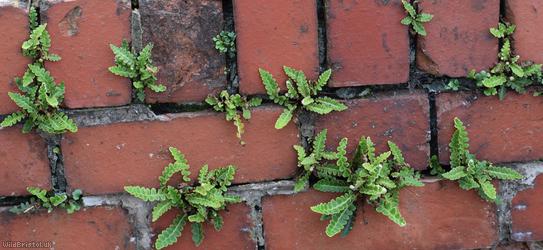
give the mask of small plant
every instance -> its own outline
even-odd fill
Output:
[[[409,186],[423,186],[419,173],[414,171],[405,161],[400,149],[393,142],[388,142],[390,150],[379,155],[375,155],[375,146],[369,137],[361,137],[352,161],[348,162],[346,149],[348,143],[347,138],[343,138],[340,142],[336,152],[325,151],[326,129],[318,134],[313,143],[313,152],[309,155],[299,146],[295,147],[298,154],[299,166],[304,167],[304,173],[297,183],[298,188],[307,184],[306,176],[313,174],[317,176],[318,180],[312,187],[318,191],[340,193],[342,194],[331,201],[312,206],[311,210],[322,215],[322,219],[330,220],[325,232],[330,238],[341,232],[343,236],[347,235],[352,228],[353,222],[357,209],[356,205],[358,201],[363,200],[376,207],[376,211],[386,216],[394,222],[404,227],[406,223],[399,210],[399,191],[403,188]]]
[[[244,132],[244,125],[242,119],[249,120],[251,117],[251,113],[250,108],[260,106],[263,100],[259,98],[252,98],[249,100],[245,97],[238,94],[231,95],[225,90],[220,93],[219,97],[212,96],[208,96],[205,101],[214,108],[215,111],[222,112],[226,112],[226,121],[233,121],[237,129],[236,135],[240,140],[243,145],[245,143],[241,139],[241,137]]]
[[[226,54],[231,58],[235,57],[236,49],[235,41],[236,39],[236,35],[234,32],[222,31],[219,34],[212,38],[215,45],[215,48],[222,54]]]
[[[131,52],[130,47],[127,41],[123,40],[120,48],[110,44],[110,47],[115,55],[115,66],[109,67],[109,71],[113,74],[131,79],[137,100],[144,103],[145,97],[145,89],[147,88],[158,93],[163,92],[167,89],[164,85],[157,83],[157,79],[156,75],[158,72],[158,67],[154,66],[151,58],[153,45],[151,44],[147,44],[138,55]]]
[[[323,115],[335,111],[342,111],[348,108],[340,102],[329,97],[316,97],[327,83],[332,73],[330,69],[322,73],[317,81],[308,81],[304,73],[300,71],[284,66],[284,71],[289,78],[286,82],[286,85],[288,90],[284,95],[280,95],[278,83],[269,72],[259,68],[260,75],[268,95],[274,103],[284,106],[285,109],[276,122],[275,128],[280,129],[284,127],[289,123],[297,109],[300,108]]]
[[[82,192],[79,188],[73,191],[70,198],[66,193],[56,194],[52,195],[48,194],[47,190],[34,187],[28,187],[27,191],[34,196],[30,200],[29,202],[25,202],[11,208],[9,211],[13,213],[20,214],[26,213],[37,210],[41,208],[47,209],[49,213],[52,212],[55,207],[60,207],[66,210],[69,215],[75,212],[80,210],[81,206],[81,200]]]
[[[499,23],[498,28],[490,28],[490,33],[496,38],[501,39],[502,43],[499,54],[499,62],[489,71],[491,72],[482,71],[477,74],[475,70],[471,70],[468,77],[475,80],[478,87],[484,88],[483,89],[484,94],[489,96],[498,94],[501,101],[504,97],[506,92],[506,88],[510,88],[519,93],[524,93],[527,86],[532,85],[534,81],[541,81],[541,70],[542,64],[522,63],[519,62],[520,56],[512,54],[510,36],[514,33],[516,26],[508,23]]]
[[[417,12],[412,4],[407,0],[402,0],[403,6],[407,15],[406,17],[401,20],[401,23],[407,26],[411,26],[413,32],[417,34],[422,36],[426,36],[427,34],[423,24],[424,23],[431,21],[433,19],[433,15],[425,13],[417,13]],[[413,1],[414,4],[418,2],[419,1]]]
[[[156,249],[162,249],[175,243],[180,236],[186,223],[191,221],[192,225],[192,239],[196,246],[200,245],[204,239],[203,224],[206,221],[212,221],[215,229],[218,231],[223,227],[223,220],[218,211],[224,210],[227,204],[240,202],[240,198],[226,193],[228,186],[230,186],[235,174],[236,170],[234,166],[230,166],[213,170],[208,170],[208,166],[204,165],[200,170],[196,183],[191,185],[189,166],[185,157],[178,149],[171,147],[169,149],[175,161],[166,167],[159,178],[160,187],[159,189],[136,186],[125,186],[125,191],[137,198],[149,202],[157,202],[152,211],[152,221],[154,222],[171,209],[176,208],[180,210],[181,214],[176,217],[170,226],[161,232],[156,240],[155,245]],[[168,185],[171,178],[175,173],[180,173],[182,182],[178,188]]]
[[[50,36],[46,28],[47,24],[38,25],[37,20],[37,14],[35,8],[30,8],[29,15],[30,38],[22,44],[22,51],[23,55],[33,59],[33,63],[28,65],[28,67],[22,78],[15,78],[15,82],[21,93],[8,92],[9,96],[21,110],[7,116],[0,124],[1,127],[11,127],[23,121],[23,133],[27,133],[35,128],[49,134],[59,134],[68,131],[73,132],[77,132],[77,127],[73,121],[67,117],[67,115],[60,110],[60,105],[64,98],[65,88],[64,83],[57,84],[54,79],[44,67],[44,61],[50,61],[55,62],[61,60],[60,56],[49,52],[51,44]]]
[[[446,90],[457,91],[460,89],[461,85],[459,80],[457,79],[453,79],[448,82],[448,83],[445,87]]]
[[[469,152],[469,140],[467,130],[459,118],[454,118],[454,125],[456,130],[452,137],[451,141],[449,145],[451,155],[450,160],[451,170],[447,172],[439,171],[433,172],[441,175],[444,179],[458,181],[461,188],[466,190],[477,189],[480,196],[486,200],[495,202],[497,199],[496,190],[492,182],[493,179],[508,180],[515,180],[523,178],[520,173],[510,168],[493,166],[490,162],[477,160],[474,155]]]

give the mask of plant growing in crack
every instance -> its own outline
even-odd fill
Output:
[[[490,33],[496,38],[500,39],[502,43],[499,53],[499,61],[489,72],[485,71],[478,72],[471,70],[468,77],[475,80],[478,87],[484,88],[483,93],[488,96],[497,94],[502,101],[505,96],[508,87],[519,93],[524,93],[527,87],[531,85],[535,82],[543,83],[541,70],[542,64],[535,64],[528,62],[520,62],[520,56],[513,54],[511,47],[511,40],[510,36],[514,33],[516,26],[508,23],[500,22],[497,28],[490,28]]]
[[[207,221],[212,221],[214,228],[218,231],[223,227],[223,220],[219,212],[225,209],[228,204],[240,202],[240,197],[226,193],[234,177],[236,170],[234,166],[229,166],[212,170],[208,170],[208,166],[204,165],[200,170],[196,183],[191,184],[189,166],[185,157],[178,149],[171,147],[169,149],[175,161],[166,166],[159,178],[160,188],[156,189],[137,186],[125,186],[125,191],[137,198],[149,202],[157,202],[152,211],[152,221],[154,222],[167,212],[173,208],[177,208],[181,213],[175,218],[171,225],[160,233],[155,242],[155,248],[161,249],[174,244],[180,236],[186,223],[191,221],[192,225],[192,239],[196,246],[200,245],[204,238],[203,223]],[[177,188],[168,184],[172,176],[177,173],[181,174],[181,184]]]
[[[51,194],[47,192],[47,190],[34,187],[28,187],[27,190],[29,193],[33,195],[29,202],[24,202],[16,206],[12,207],[9,211],[13,213],[20,214],[28,213],[43,208],[47,209],[49,213],[52,212],[55,207],[59,207],[65,209],[69,215],[80,210],[82,201],[81,197],[83,192],[79,189],[74,190],[70,197],[65,193],[61,193]]]
[[[260,75],[268,95],[273,102],[282,106],[285,108],[275,123],[275,128],[280,129],[286,126],[291,120],[297,110],[302,109],[322,115],[327,114],[333,111],[343,111],[347,109],[347,106],[340,102],[329,97],[316,97],[327,83],[330,78],[332,72],[330,68],[321,74],[317,81],[308,81],[303,72],[286,66],[283,66],[284,71],[289,78],[286,82],[287,90],[286,94],[281,95],[277,82],[269,72],[259,68]]]
[[[497,202],[497,197],[496,190],[492,182],[494,179],[507,180],[517,180],[523,178],[521,174],[515,170],[504,167],[495,167],[491,162],[477,160],[474,155],[469,152],[469,137],[466,128],[460,119],[454,118],[454,125],[456,129],[449,144],[450,154],[450,162],[451,170],[447,172],[439,168],[439,164],[433,164],[432,169],[432,173],[449,180],[458,181],[460,187],[465,190],[476,189],[481,197],[488,201]]]
[[[65,89],[64,83],[57,84],[52,76],[44,67],[44,62],[48,61],[55,62],[61,60],[60,56],[49,52],[51,45],[51,37],[46,29],[47,24],[38,25],[37,18],[37,13],[35,8],[30,8],[29,16],[30,38],[22,44],[22,51],[23,55],[32,59],[33,63],[28,65],[28,67],[22,78],[15,78],[15,83],[19,90],[19,93],[9,92],[8,95],[20,109],[20,110],[7,116],[0,124],[1,127],[11,127],[23,121],[23,133],[27,133],[31,131],[35,128],[43,132],[51,134],[59,134],[67,131],[76,132],[77,128],[76,124],[60,109],[60,105],[63,101],[64,97]]]
[[[433,19],[433,15],[426,13],[418,13],[413,5],[419,1],[414,1],[412,5],[408,0],[402,0],[402,2],[404,9],[407,14],[407,16],[401,20],[401,24],[411,27],[412,32],[422,36],[426,36],[427,34],[423,24],[432,20]]]
[[[388,142],[390,150],[379,155],[375,154],[375,146],[369,137],[361,137],[352,161],[348,162],[346,149],[348,142],[347,138],[343,138],[339,143],[336,152],[325,151],[326,133],[324,129],[318,134],[313,142],[313,152],[309,154],[299,146],[295,146],[298,156],[299,166],[303,168],[304,174],[297,180],[296,187],[297,191],[308,185],[309,176],[313,174],[319,179],[312,187],[318,191],[340,193],[338,197],[327,202],[312,206],[311,210],[322,215],[322,219],[330,220],[325,232],[330,238],[342,232],[343,237],[351,231],[356,213],[358,203],[364,201],[375,207],[377,212],[381,213],[400,226],[405,226],[406,222],[400,213],[399,206],[399,192],[403,187],[414,186],[419,187],[424,185],[420,180],[420,174],[406,163],[400,149],[392,142]]]
[[[156,75],[158,72],[158,67],[154,66],[152,60],[152,52],[153,44],[148,44],[137,54],[132,52],[127,41],[123,40],[121,47],[117,47],[111,44],[109,45],[115,56],[115,66],[109,67],[109,71],[113,74],[131,79],[133,87],[135,91],[135,98],[141,102],[144,102],[145,98],[145,89],[149,89],[157,93],[165,92],[166,88],[164,85],[157,83],[157,79]]]
[[[231,59],[235,57],[236,49],[236,36],[235,32],[227,31],[222,31],[214,37],[213,38],[213,43],[214,41],[215,49],[220,52],[219,53],[228,55]]]
[[[225,112],[227,122],[232,120],[237,129],[236,135],[240,141],[241,144],[245,144],[241,139],[244,132],[244,125],[242,119],[249,120],[251,117],[251,113],[250,108],[260,106],[263,100],[259,98],[254,98],[248,99],[247,97],[236,94],[229,94],[225,89],[217,96],[208,96],[205,101],[212,106],[215,111],[220,112]]]

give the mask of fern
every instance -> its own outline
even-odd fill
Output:
[[[417,13],[417,12],[414,6],[407,0],[402,0],[402,3],[407,16],[401,20],[402,25],[410,26],[413,32],[417,34],[422,36],[426,36],[427,34],[423,24],[424,23],[431,21],[433,19],[433,15],[425,13]],[[419,1],[414,1],[415,4]]]
[[[348,107],[336,100],[328,97],[316,97],[327,83],[331,75],[330,69],[322,73],[317,81],[312,81],[308,80],[303,72],[286,66],[283,67],[285,73],[289,78],[286,83],[288,91],[283,95],[280,94],[277,82],[269,72],[259,68],[261,78],[269,98],[275,103],[284,106],[284,110],[276,121],[275,128],[280,129],[286,126],[292,119],[297,110],[302,109],[322,115],[335,111],[344,111]]]
[[[212,221],[215,228],[218,230],[222,229],[223,221],[218,212],[225,209],[228,204],[240,202],[240,198],[236,196],[226,194],[227,190],[234,178],[236,170],[234,166],[229,166],[212,170],[208,169],[207,164],[200,169],[196,183],[191,183],[189,166],[184,155],[176,148],[170,147],[170,153],[175,161],[166,166],[159,178],[159,189],[135,186],[125,186],[125,191],[135,197],[148,202],[156,202],[152,211],[152,221],[154,222],[167,212],[173,209],[178,209],[181,213],[173,222],[169,227],[160,233],[155,242],[155,249],[161,249],[174,244],[181,235],[184,227],[187,222],[192,223],[193,242],[196,246],[200,245],[204,238],[204,234],[202,224],[206,221]],[[182,183],[178,187],[170,186],[168,183],[174,174],[180,174]]]
[[[495,188],[491,182],[492,179],[509,180],[516,180],[524,178],[521,174],[515,170],[503,167],[496,167],[486,161],[477,160],[469,151],[469,140],[466,128],[458,118],[454,118],[454,123],[456,129],[449,145],[451,154],[450,159],[451,170],[447,172],[437,171],[431,173],[449,180],[458,181],[461,188],[468,190],[476,189],[483,199],[496,202],[497,198]]]
[[[236,35],[234,32],[222,31],[218,34],[212,39],[214,43],[215,47],[215,49],[221,53],[222,54],[227,54],[230,58],[234,58],[235,57],[236,49]]]
[[[167,89],[164,85],[157,83],[157,79],[156,75],[158,72],[158,68],[152,64],[152,52],[153,44],[148,44],[137,54],[132,52],[127,41],[123,41],[120,47],[110,44],[110,47],[115,56],[115,65],[108,68],[112,74],[131,79],[133,87],[135,91],[135,96],[138,101],[144,102],[145,98],[145,88],[149,89],[154,92],[160,93],[165,91]]]
[[[260,106],[263,100],[259,98],[253,98],[249,100],[248,98],[237,94],[230,95],[226,90],[223,90],[218,97],[212,96],[208,96],[205,100],[207,104],[211,105],[215,111],[220,112],[225,112],[227,121],[232,121],[236,127],[237,131],[236,135],[239,140],[241,144],[245,144],[241,139],[242,135],[244,132],[244,125],[242,119],[249,120],[251,117],[251,113],[250,108]]]
[[[13,213],[20,214],[28,213],[39,210],[41,208],[47,209],[49,213],[53,211],[55,207],[59,207],[65,209],[68,214],[72,214],[76,211],[80,210],[82,203],[82,191],[79,189],[74,190],[69,197],[66,193],[60,193],[50,194],[47,190],[35,187],[27,187],[27,191],[32,195],[33,195],[28,202],[24,202],[16,206],[12,207],[9,211]]]

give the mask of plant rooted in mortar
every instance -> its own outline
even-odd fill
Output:
[[[323,115],[335,111],[343,111],[348,108],[342,103],[329,97],[316,97],[327,83],[330,78],[332,71],[329,69],[322,73],[317,81],[308,81],[304,73],[286,66],[284,66],[284,71],[289,78],[286,82],[287,91],[283,96],[279,92],[280,90],[277,82],[269,72],[259,68],[260,75],[268,95],[274,103],[284,106],[285,109],[276,122],[275,128],[280,129],[286,126],[291,120],[296,110],[300,108]]]
[[[402,0],[402,2],[404,9],[407,14],[407,16],[401,20],[401,23],[407,26],[411,26],[412,31],[419,35],[424,36],[428,35],[427,34],[423,24],[424,23],[431,21],[433,19],[433,15],[425,13],[417,13],[417,12],[414,7],[410,2],[406,0]],[[414,1],[415,4],[419,1]]]
[[[20,214],[31,212],[43,208],[47,209],[49,213],[52,212],[55,207],[60,207],[66,210],[69,215],[75,212],[80,210],[82,199],[81,201],[82,192],[79,188],[73,191],[70,198],[66,193],[52,194],[52,195],[47,192],[47,190],[34,187],[28,187],[27,191],[34,196],[30,200],[29,202],[25,202],[11,208],[9,211],[13,213]]]
[[[213,36],[213,40],[215,47],[215,49],[221,53],[222,54],[227,54],[230,58],[234,58],[235,57],[236,49],[235,40],[236,42],[236,36],[235,32],[221,31],[221,32],[214,37]]]
[[[402,188],[410,186],[424,186],[420,179],[420,174],[410,167],[405,161],[400,149],[393,142],[388,142],[390,150],[379,155],[375,155],[375,146],[369,137],[361,137],[352,161],[348,162],[346,149],[348,143],[347,138],[343,138],[340,142],[336,152],[325,151],[326,130],[322,130],[317,136],[313,144],[313,152],[308,155],[300,146],[294,146],[298,154],[299,166],[304,167],[304,173],[297,183],[298,188],[307,185],[307,176],[315,174],[318,180],[312,187],[319,191],[341,193],[338,197],[328,202],[312,206],[311,210],[322,215],[322,219],[330,220],[325,232],[330,237],[342,232],[342,236],[347,235],[352,228],[357,208],[357,203],[363,200],[375,207],[376,211],[386,216],[391,220],[401,226],[406,226],[405,220],[401,215],[399,209],[399,193]]]
[[[117,47],[111,44],[110,47],[115,55],[115,66],[109,67],[109,71],[113,74],[131,79],[137,100],[141,102],[145,101],[145,89],[147,88],[158,93],[163,92],[167,89],[164,85],[157,83],[157,79],[156,75],[158,72],[158,67],[154,66],[152,60],[152,52],[153,44],[147,44],[141,51],[139,55],[131,52],[130,47],[127,41],[123,40],[121,47]]]
[[[61,60],[60,56],[49,52],[51,45],[51,38],[46,28],[47,24],[38,25],[36,9],[31,8],[29,14],[30,38],[22,44],[22,53],[34,61],[27,69],[22,78],[15,78],[15,82],[20,92],[18,93],[8,92],[9,96],[21,110],[7,116],[0,124],[1,127],[11,127],[23,121],[23,133],[27,133],[35,128],[46,133],[53,134],[59,134],[68,131],[77,132],[77,125],[60,110],[60,105],[64,99],[65,88],[64,83],[57,84],[54,79],[44,67],[44,61],[50,61],[55,62]]]
[[[192,238],[197,247],[201,244],[204,238],[203,225],[204,221],[212,221],[215,229],[218,231],[223,227],[223,220],[219,213],[220,211],[225,209],[228,204],[240,202],[240,198],[233,195],[226,194],[228,186],[230,186],[235,174],[236,170],[234,166],[229,166],[212,170],[208,170],[208,166],[204,165],[200,170],[196,184],[191,184],[189,166],[185,157],[178,149],[171,147],[169,149],[175,161],[166,167],[159,178],[160,187],[159,189],[136,186],[125,186],[125,191],[137,198],[150,202],[157,202],[152,211],[152,221],[154,222],[167,212],[173,208],[180,210],[180,214],[176,217],[170,226],[161,232],[156,240],[155,245],[156,249],[162,249],[175,243],[180,236],[186,223],[191,221],[192,225]],[[181,183],[178,188],[168,185],[171,178],[176,173],[181,174]]]
[[[215,111],[222,112],[226,112],[226,121],[233,121],[234,125],[236,126],[237,130],[236,136],[241,140],[241,137],[244,132],[244,125],[242,119],[249,120],[251,117],[251,113],[250,108],[260,106],[263,100],[259,98],[252,98],[248,101],[247,97],[236,94],[230,95],[226,90],[222,91],[218,97],[212,96],[208,96],[205,101],[212,106]],[[245,142],[241,141],[242,145]]]

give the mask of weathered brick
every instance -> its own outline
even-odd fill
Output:
[[[282,89],[285,89],[285,83],[286,77],[282,70],[282,66],[289,66],[304,71],[308,78],[312,79],[318,76],[319,64],[317,33],[317,12],[316,1],[309,0],[276,1],[260,0],[234,0],[234,11],[237,36],[238,60],[238,68],[240,83],[240,91],[245,94],[259,94],[266,93],[257,69],[262,68],[273,74]]]
[[[520,161],[527,161],[540,159],[543,152],[543,141],[538,137],[543,131],[543,125],[539,122],[543,117],[543,99],[527,94],[517,94],[510,91],[502,102],[495,95],[490,97],[466,93],[444,93],[438,95],[436,101],[438,122],[440,159],[442,163],[448,163],[449,157],[449,150],[448,145],[454,131],[453,119],[457,117],[463,121],[467,128],[470,139],[470,151],[475,154],[478,158],[497,163]]]
[[[190,223],[185,226],[181,236],[175,244],[165,249],[166,250],[182,249],[183,250],[212,249],[243,249],[252,250],[256,248],[256,244],[252,238],[251,234],[253,225],[250,216],[250,209],[245,205],[239,203],[234,205],[229,205],[228,208],[220,213],[224,220],[224,225],[222,230],[216,231],[211,223],[204,223],[204,239],[202,244],[198,248],[193,244]],[[153,234],[158,235],[163,230],[167,228],[175,218],[178,213],[174,211],[170,211],[153,224]],[[153,238],[153,245],[156,238]]]
[[[130,16],[131,12],[130,1],[124,0],[107,0],[103,1],[91,0],[61,1],[53,0],[47,0],[42,5],[41,14],[42,22],[47,22],[52,41],[51,52],[62,56],[62,61],[47,63],[46,67],[58,82],[64,81],[66,85],[65,105],[70,108],[117,106],[130,103],[131,97],[131,85],[128,79],[114,75],[108,71],[108,67],[114,65],[114,56],[109,46],[111,44],[119,46],[122,40],[130,38]]]
[[[153,92],[148,92],[147,102],[174,103],[197,101],[202,101],[207,95],[216,93],[225,88],[226,84],[226,78],[224,72],[225,58],[215,50],[212,38],[223,29],[222,1],[216,0],[189,1],[181,0],[143,0],[139,2],[140,8],[144,44],[151,42],[154,46],[153,53],[153,61],[159,69],[158,76],[158,81],[167,86],[166,92],[158,94]]]
[[[165,166],[172,161],[168,149],[169,145],[176,147],[184,153],[195,175],[202,165],[208,163],[211,169],[232,164],[238,167],[235,183],[241,183],[288,178],[296,171],[296,155],[291,146],[298,143],[298,134],[294,123],[281,130],[274,129],[274,122],[282,110],[275,107],[263,107],[253,110],[253,117],[246,124],[246,131],[242,138],[247,144],[242,147],[235,135],[235,128],[232,123],[225,121],[224,114],[216,113],[187,113],[163,117],[167,121],[137,122],[82,128],[75,134],[68,134],[62,144],[65,167],[68,182],[72,188],[81,188],[88,193],[111,193],[123,191],[123,185],[135,185],[158,186],[157,178]]]
[[[429,135],[429,103],[426,95],[422,92],[415,92],[411,93],[401,92],[392,96],[384,96],[380,95],[373,98],[349,100],[344,102],[348,107],[347,111],[339,112],[335,112],[328,115],[319,117],[316,123],[317,133],[324,129],[328,129],[328,137],[327,146],[331,149],[335,148],[341,138],[346,137],[349,139],[349,143],[348,150],[352,152],[356,147],[361,136],[370,136],[379,151],[388,150],[387,141],[392,141],[398,145],[402,150],[407,162],[413,167],[417,169],[426,169],[429,152],[428,133]]]
[[[521,55],[521,61],[528,60],[537,63],[543,63],[543,54],[538,52],[543,50],[543,46],[540,41],[543,40],[543,29],[540,24],[543,22],[543,14],[540,13],[543,11],[543,2],[535,0],[506,0],[506,6],[507,20],[516,25],[516,30],[513,36],[514,40],[513,45],[516,54]]]
[[[427,183],[423,188],[408,188],[401,191],[400,198],[400,210],[408,224],[404,227],[398,226],[368,205],[358,209],[352,232],[345,238],[338,237],[328,238],[324,232],[328,221],[320,221],[320,215],[311,211],[310,207],[319,203],[328,201],[336,195],[312,191],[298,194],[294,196],[276,196],[263,198],[263,213],[264,227],[267,246],[271,249],[290,249],[294,248],[315,249],[472,249],[489,247],[498,240],[495,209],[494,205],[485,202],[473,191],[465,191],[459,188],[456,182],[441,182]]]
[[[409,74],[409,47],[408,28],[400,23],[401,19],[405,16],[400,0],[384,1],[365,0],[358,1],[328,0],[327,26],[329,64],[334,71],[330,86],[335,87],[383,84],[394,84],[407,82]]]
[[[118,208],[102,207],[88,208],[70,215],[60,209],[56,210],[50,214],[45,211],[42,211],[36,214],[16,215],[10,213],[6,211],[0,213],[0,237],[3,241],[40,242],[52,245],[43,248],[52,249],[135,249],[135,246],[131,230],[126,213],[122,210]]]
[[[498,46],[498,40],[489,33],[489,29],[496,26],[499,20],[500,0],[467,0],[465,1],[421,1],[418,6],[425,13],[433,14],[434,18],[429,22],[424,24],[427,31],[427,36],[418,36],[418,41],[416,61],[419,68],[432,74],[456,77],[466,76],[470,70],[474,69],[478,71],[491,68],[497,60]]]
[[[8,128],[0,129],[0,184],[0,196],[14,196],[27,195],[26,187],[33,186],[48,189],[50,188],[50,172],[47,155],[47,149],[44,140],[35,134],[22,134],[19,127]]]
[[[9,97],[6,93],[16,91],[17,89],[13,80],[17,76],[22,76],[25,71],[27,64],[32,62],[21,54],[21,44],[28,38],[28,21],[27,14],[22,6],[19,8],[9,5],[3,6],[0,2],[0,30],[2,30],[3,37],[0,48],[0,64],[2,67],[0,70],[0,114],[7,114],[15,111],[18,109],[14,102]]]
[[[517,193],[512,202],[512,208],[511,212],[513,225],[512,226],[512,236],[514,240],[521,241],[543,241],[543,219],[542,215],[543,207],[543,175],[539,175],[534,182],[534,187]]]

